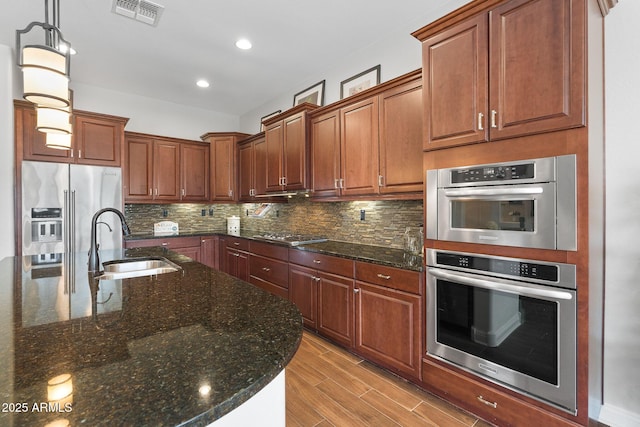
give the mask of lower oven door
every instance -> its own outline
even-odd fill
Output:
[[[429,267],[427,273],[427,354],[459,366],[480,376],[575,414],[576,408],[576,291]]]

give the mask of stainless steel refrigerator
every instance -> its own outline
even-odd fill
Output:
[[[55,263],[60,253],[88,252],[90,245],[91,220],[95,212],[102,208],[111,207],[123,210],[121,168],[110,167],[62,164],[56,163],[25,161],[22,164],[22,245],[23,255],[37,255],[42,263]],[[101,216],[97,231],[97,239],[101,249],[114,249],[122,247],[122,236],[120,223],[116,215],[109,212]]]

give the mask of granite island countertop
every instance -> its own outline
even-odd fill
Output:
[[[412,255],[401,249],[332,240],[324,242],[306,244],[292,247],[296,249],[308,251],[344,258],[414,271],[423,271],[423,258],[418,255]],[[159,239],[170,237],[185,237],[215,235],[237,237],[250,240],[267,241],[265,240],[254,237],[265,233],[252,230],[242,230],[238,233],[230,234],[224,229],[198,229],[182,230],[173,236],[161,235],[155,235],[151,233],[135,233],[124,238],[126,240]],[[271,244],[289,246],[285,243],[274,241],[267,242]]]
[[[0,262],[0,371],[4,376],[0,390],[0,402],[7,410],[0,411],[0,425],[44,426],[57,420],[67,420],[69,425],[202,426],[209,424],[242,404],[269,383],[281,372],[297,351],[302,336],[302,321],[299,311],[292,303],[228,275],[211,269],[184,256],[158,248],[138,248],[119,251],[100,251],[101,261],[126,257],[162,256],[180,266],[183,270],[149,277],[99,281],[99,286],[92,285],[86,270],[87,254],[62,255],[61,263],[37,265],[32,257],[7,257]],[[48,405],[48,381],[59,375],[69,375],[72,393],[55,406]],[[210,393],[202,393],[203,386],[210,387]],[[48,410],[33,410],[43,404]]]

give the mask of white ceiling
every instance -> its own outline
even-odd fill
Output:
[[[302,0],[151,0],[165,7],[157,28],[113,13],[111,0],[60,0],[60,30],[78,51],[71,61],[71,80],[82,83],[239,116],[299,86],[305,79],[342,61],[365,46],[384,40],[385,35],[414,31],[468,0],[327,0],[315,2]],[[0,0],[0,44],[15,47],[15,30],[25,28],[31,21],[44,21],[44,0]],[[254,44],[252,50],[242,51],[235,47],[235,41],[243,36]],[[204,90],[196,87],[195,80],[206,77],[212,85]]]

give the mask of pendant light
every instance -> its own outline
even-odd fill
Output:
[[[59,28],[59,0],[52,0],[52,10],[49,9],[49,0],[44,0],[45,6],[45,22],[31,22],[26,28],[16,31],[16,51],[17,61],[23,72],[23,98],[36,104],[37,118],[37,130],[47,134],[46,145],[55,148],[70,149],[71,119],[71,101],[69,87],[70,54],[72,50],[69,43],[65,40]],[[29,33],[37,29],[43,30],[43,44],[34,44],[22,45],[22,39]],[[60,136],[48,138],[51,134]]]

